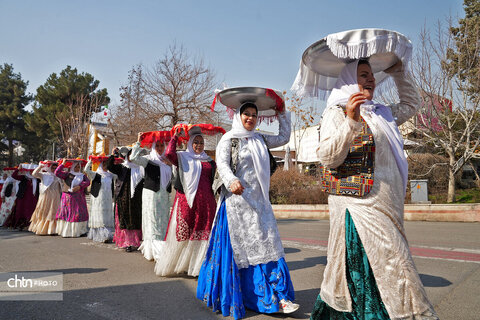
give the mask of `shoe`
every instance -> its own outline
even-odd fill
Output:
[[[129,247],[126,247],[125,251],[126,249],[126,252],[132,252],[133,250],[132,246],[127,246]]]
[[[285,313],[285,314],[292,313],[299,309],[299,304],[293,303],[292,301],[283,299],[281,300],[280,301],[280,308],[281,306],[280,312]]]

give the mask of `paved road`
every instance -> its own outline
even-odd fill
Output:
[[[35,236],[28,232],[11,231],[0,228],[0,272],[39,271],[56,271],[64,273],[63,301],[0,301],[0,319],[201,319],[223,319],[221,315],[212,313],[203,303],[195,299],[196,279],[188,277],[160,278],[153,274],[153,262],[146,261],[140,253],[127,253],[111,244],[95,244],[85,238],[65,239],[55,236]],[[469,223],[406,222],[406,231],[415,261],[428,295],[435,307],[441,319],[480,319],[480,223]],[[302,307],[293,315],[260,315],[247,310],[247,319],[307,319],[318,293],[326,260],[326,247],[328,236],[328,221],[280,220],[278,224],[285,248],[287,261],[296,291],[296,300]]]

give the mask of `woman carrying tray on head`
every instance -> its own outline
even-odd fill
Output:
[[[160,276],[169,276],[177,274],[186,273],[191,276],[198,276],[207,247],[216,207],[215,199],[212,187],[216,166],[214,161],[204,152],[205,141],[202,134],[224,133],[223,128],[213,126],[209,124],[199,124],[194,126],[178,125],[173,128],[174,135],[167,148],[165,155],[177,169],[174,184],[176,192],[164,245],[156,258],[155,273]],[[179,140],[188,139],[187,150],[177,152],[176,147]]]
[[[331,90],[322,122],[319,145],[317,152],[323,166],[321,179],[324,190],[329,193],[330,229],[326,266],[320,292],[310,319],[438,319],[427,297],[411,255],[405,235],[403,215],[408,166],[403,150],[403,139],[397,127],[413,116],[420,105],[419,95],[410,77],[404,68],[411,51],[411,44],[403,35],[390,31],[375,29],[348,31],[330,35],[325,40],[326,44],[318,43],[308,48],[303,57],[301,70],[293,87],[305,93],[315,93],[314,89]],[[398,90],[400,103],[386,106],[372,102],[375,89],[387,73],[392,77]],[[335,55],[340,66],[335,85],[329,88],[322,72],[322,61],[331,69],[334,59],[327,59],[323,54]],[[344,53],[368,53],[369,62],[357,56],[344,57]],[[315,72],[319,72],[316,81],[312,81]],[[354,44],[350,44],[349,37],[355,38]]]
[[[11,215],[7,219],[4,224],[5,227],[14,228],[18,228],[21,230],[28,227],[33,213],[37,204],[39,191],[38,189],[39,185],[39,181],[31,175],[32,172],[38,165],[24,163],[19,165],[19,167],[12,174],[12,178],[19,181],[16,196],[16,201],[14,209]]]
[[[269,197],[271,166],[268,148],[281,146],[289,142],[291,127],[289,114],[285,112],[284,101],[280,92],[269,89],[247,87],[227,89],[217,94],[214,103],[221,102],[233,116],[232,129],[223,136],[216,149],[216,158],[220,180],[223,184],[219,200],[219,206],[207,253],[200,272],[197,289],[197,298],[203,300],[216,311],[221,311],[224,316],[232,316],[236,319],[245,317],[245,307],[261,313],[294,312],[300,305],[292,303],[294,299],[294,290],[290,277],[289,270],[284,258],[285,254],[279,234]],[[255,130],[261,117],[279,117],[279,134],[275,136],[262,135]]]
[[[130,161],[131,147],[123,147],[121,148],[114,148],[107,162],[107,169],[117,176],[114,187],[115,205],[115,228],[114,241],[117,247],[121,248],[125,248],[126,252],[132,252],[138,249],[141,243],[142,237],[142,193],[144,181],[142,168]],[[121,156],[125,161],[121,164],[115,163],[115,158]]]
[[[85,195],[85,190],[90,184],[89,179],[81,172],[82,166],[86,165],[86,161],[82,159],[64,159],[55,171],[55,175],[63,180],[61,203],[56,215],[57,223],[56,232],[63,237],[79,237],[87,234],[88,216],[88,212]],[[64,167],[70,166],[69,172],[64,172]]]
[[[90,156],[84,170],[86,174],[91,181],[91,187],[90,191],[91,195],[91,203],[88,226],[89,226],[88,238],[96,242],[108,242],[113,239],[114,229],[113,195],[113,189],[116,176],[112,173],[107,171],[107,167],[106,162],[109,158],[105,156]],[[92,171],[92,164],[94,163],[98,165],[96,171]]]
[[[33,171],[32,176],[41,180],[40,187],[40,193],[38,202],[34,212],[31,218],[30,225],[28,230],[38,235],[49,235],[56,234],[56,214],[61,204],[62,186],[63,181],[54,174],[55,171],[58,166],[58,163],[54,161],[42,161],[37,168]]]
[[[170,201],[169,194],[166,189],[170,181],[172,173],[171,165],[164,155],[165,147],[165,143],[170,140],[170,131],[152,131],[154,132],[139,133],[137,142],[133,147],[130,159],[133,163],[143,167],[145,181],[142,196],[142,234],[143,238],[142,243],[139,249],[147,260],[153,260],[163,244],[167,229],[170,212]],[[143,145],[151,147],[150,154],[142,156],[140,153]]]

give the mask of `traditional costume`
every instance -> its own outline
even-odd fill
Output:
[[[403,35],[390,31],[374,29],[348,31],[331,35],[306,50],[302,61],[303,65],[293,89],[312,95],[316,92],[332,90],[322,120],[318,153],[322,163],[322,187],[329,193],[330,229],[326,266],[320,292],[310,319],[438,319],[427,297],[410,252],[405,234],[403,218],[408,166],[403,150],[403,139],[397,127],[413,116],[420,105],[419,95],[409,75],[404,70],[391,73],[399,94],[400,103],[387,106],[367,101],[360,108],[361,118],[358,122],[345,115],[345,107],[350,96],[360,91],[357,82],[358,58],[370,58],[370,64],[379,85],[387,74],[382,71],[395,64],[400,58],[406,68],[411,51],[411,44]],[[325,52],[338,58],[336,63],[341,65],[337,74],[329,73],[329,78],[337,78],[334,85],[322,80],[321,64],[328,65],[332,60],[322,58]],[[319,71],[317,84],[311,81]]]
[[[206,256],[200,272],[197,289],[197,298],[204,301],[216,311],[221,311],[224,316],[232,316],[236,319],[244,317],[245,307],[262,313],[272,313],[281,311],[290,307],[292,312],[299,307],[291,302],[294,298],[294,290],[290,277],[289,270],[284,258],[285,255],[270,201],[269,194],[271,166],[268,148],[278,147],[288,143],[290,136],[290,115],[284,112],[284,101],[281,93],[270,89],[256,88],[231,88],[218,93],[213,104],[220,102],[235,112],[233,116],[232,129],[223,136],[216,149],[216,159],[220,178],[223,185],[218,203],[219,205]],[[256,103],[258,113],[258,120],[272,120],[274,116],[279,118],[279,134],[275,136],[259,134],[255,129],[250,131],[244,128],[241,119],[240,108],[244,102]],[[230,190],[230,185],[238,179],[245,189],[241,195],[235,195]]]
[[[18,191],[18,187],[19,181],[14,179],[11,175],[17,168],[4,168],[3,171],[7,173],[8,176],[4,183],[0,194],[2,199],[3,199],[2,204],[0,208],[0,226],[3,226],[8,217],[10,216],[15,205],[16,195]]]
[[[38,180],[31,175],[32,172],[37,166],[33,164],[21,164],[17,170],[12,173],[12,178],[19,181],[18,188],[16,195],[16,201],[14,209],[11,215],[7,219],[4,224],[5,227],[22,229],[28,227],[33,213],[35,209],[38,199]]]
[[[103,165],[108,158],[99,156],[100,157],[90,156],[89,160],[86,165],[84,170],[87,176],[91,181],[91,186],[90,190],[91,196],[91,204],[88,223],[89,230],[87,236],[90,239],[96,242],[105,242],[113,240],[114,230],[114,225],[113,196],[115,175],[110,172],[104,170]],[[92,171],[92,164],[94,160],[98,166],[96,171]]]
[[[164,154],[161,155],[155,150],[156,144],[163,144],[170,140],[170,131],[155,131],[143,133],[142,143],[138,142],[134,145],[130,158],[132,162],[144,168],[144,177],[145,181],[142,196],[142,232],[143,240],[139,249],[147,260],[153,260],[157,254],[164,242],[168,225],[170,206],[170,199],[169,194],[166,189],[170,181],[172,173],[171,166],[165,163]],[[142,150],[141,146],[149,146],[151,150],[148,156],[144,156],[140,155]],[[153,136],[155,136],[154,140],[146,142]]]
[[[136,249],[140,246],[142,238],[142,193],[144,181],[143,176],[143,168],[135,164],[128,160],[129,154],[132,152],[130,148],[122,147],[121,151],[124,161],[122,164],[115,163],[115,158],[112,154],[107,161],[107,168],[110,172],[114,173],[117,177],[114,184],[115,208],[115,232],[113,241],[115,242],[117,247],[126,248],[127,253]]]
[[[56,214],[57,224],[56,230],[57,234],[63,237],[79,237],[87,233],[88,217],[88,212],[85,195],[85,190],[90,184],[90,180],[81,172],[76,172],[74,168],[80,167],[86,163],[86,160],[76,159],[63,160],[62,162],[55,171],[56,176],[63,180],[62,191],[61,204]],[[64,167],[70,167],[69,172],[64,172]],[[76,186],[80,187],[78,191],[73,191]]]
[[[188,137],[187,150],[177,152],[176,147],[179,138],[174,134],[166,150],[165,155],[172,164],[176,166],[176,178],[174,184],[176,192],[164,245],[156,257],[155,273],[160,276],[170,276],[176,274],[186,273],[191,276],[198,276],[207,247],[215,212],[216,205],[212,185],[216,166],[214,161],[204,152],[198,154],[193,151],[193,141],[198,135],[207,134],[224,133],[223,128],[200,124],[196,126],[177,125],[172,131],[176,132],[181,126]]]
[[[30,225],[28,230],[38,235],[47,235],[56,234],[56,222],[55,217],[61,203],[62,189],[62,185],[63,181],[52,172],[52,165],[58,165],[57,162],[50,161],[40,162],[40,165],[33,171],[32,175],[41,181],[40,186],[40,193],[38,202],[34,212],[31,218]],[[45,172],[41,172],[43,168]]]

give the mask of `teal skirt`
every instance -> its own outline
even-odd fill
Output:
[[[352,300],[352,312],[341,312],[334,309],[329,306],[323,301],[319,295],[315,303],[310,319],[315,320],[324,320],[328,319],[337,320],[382,320],[390,318],[381,299],[372,270],[369,264],[368,259],[348,209],[347,208],[345,220],[346,254],[346,274],[347,282]]]

